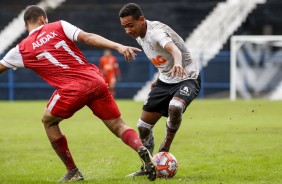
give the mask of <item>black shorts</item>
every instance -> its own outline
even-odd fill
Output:
[[[201,86],[201,81],[200,76],[196,79],[191,79],[183,81],[179,83],[173,84],[164,83],[158,79],[156,86],[152,89],[148,96],[148,97],[143,106],[143,110],[149,112],[158,112],[162,114],[163,116],[168,117],[168,110],[169,104],[171,100],[173,97],[177,97],[183,99],[187,104],[187,106],[196,98],[200,90]]]

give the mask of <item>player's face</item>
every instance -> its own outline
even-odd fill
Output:
[[[127,35],[128,34],[134,38],[140,37],[139,36],[143,38],[145,36],[146,32],[146,27],[145,20],[144,16],[140,16],[138,19],[134,19],[132,16],[128,16],[126,17],[120,18],[121,24],[125,30]]]

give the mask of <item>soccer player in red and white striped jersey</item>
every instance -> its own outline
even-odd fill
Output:
[[[16,47],[12,48],[0,62],[0,73],[12,68],[28,68],[36,72],[39,76],[56,89],[49,101],[42,119],[46,132],[52,146],[67,168],[67,174],[63,177],[61,181],[83,180],[83,176],[74,162],[68,147],[66,138],[62,133],[59,127],[59,123],[64,119],[70,118],[74,113],[86,105],[92,110],[93,114],[100,118],[109,129],[126,144],[135,150],[139,155],[143,161],[144,166],[147,170],[148,178],[153,181],[156,177],[155,164],[148,150],[144,147],[135,131],[126,125],[122,119],[120,112],[109,90],[108,86],[105,82],[102,75],[96,66],[88,62],[74,42],[79,41],[92,46],[117,50],[121,54],[123,54],[126,60],[135,59],[135,51],[141,51],[137,48],[126,46],[109,40],[96,34],[88,33],[63,20],[51,23],[48,23],[46,12],[38,6],[32,5],[25,10],[24,17],[25,25],[29,35],[19,43]]]

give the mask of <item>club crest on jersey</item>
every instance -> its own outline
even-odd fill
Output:
[[[180,94],[186,96],[190,96],[191,94],[191,89],[189,87],[182,85],[180,89]]]
[[[33,49],[34,49],[43,45],[49,41],[50,40],[56,37],[58,35],[54,32],[56,31],[53,31],[51,32],[45,36],[41,38],[35,42],[32,43]]]

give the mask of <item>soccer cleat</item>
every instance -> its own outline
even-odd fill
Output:
[[[143,146],[139,148],[138,153],[140,157],[143,164],[142,168],[144,173],[150,181],[154,181],[156,178],[156,174],[157,168],[156,163],[150,153],[148,149],[144,146]]]
[[[76,169],[73,169],[67,172],[67,174],[59,181],[62,182],[66,182],[79,181],[84,179],[83,175],[82,174],[78,169],[79,168],[74,168]]]
[[[126,176],[129,177],[133,177],[140,176],[144,176],[145,174],[143,170],[143,167],[141,167],[141,169]]]

